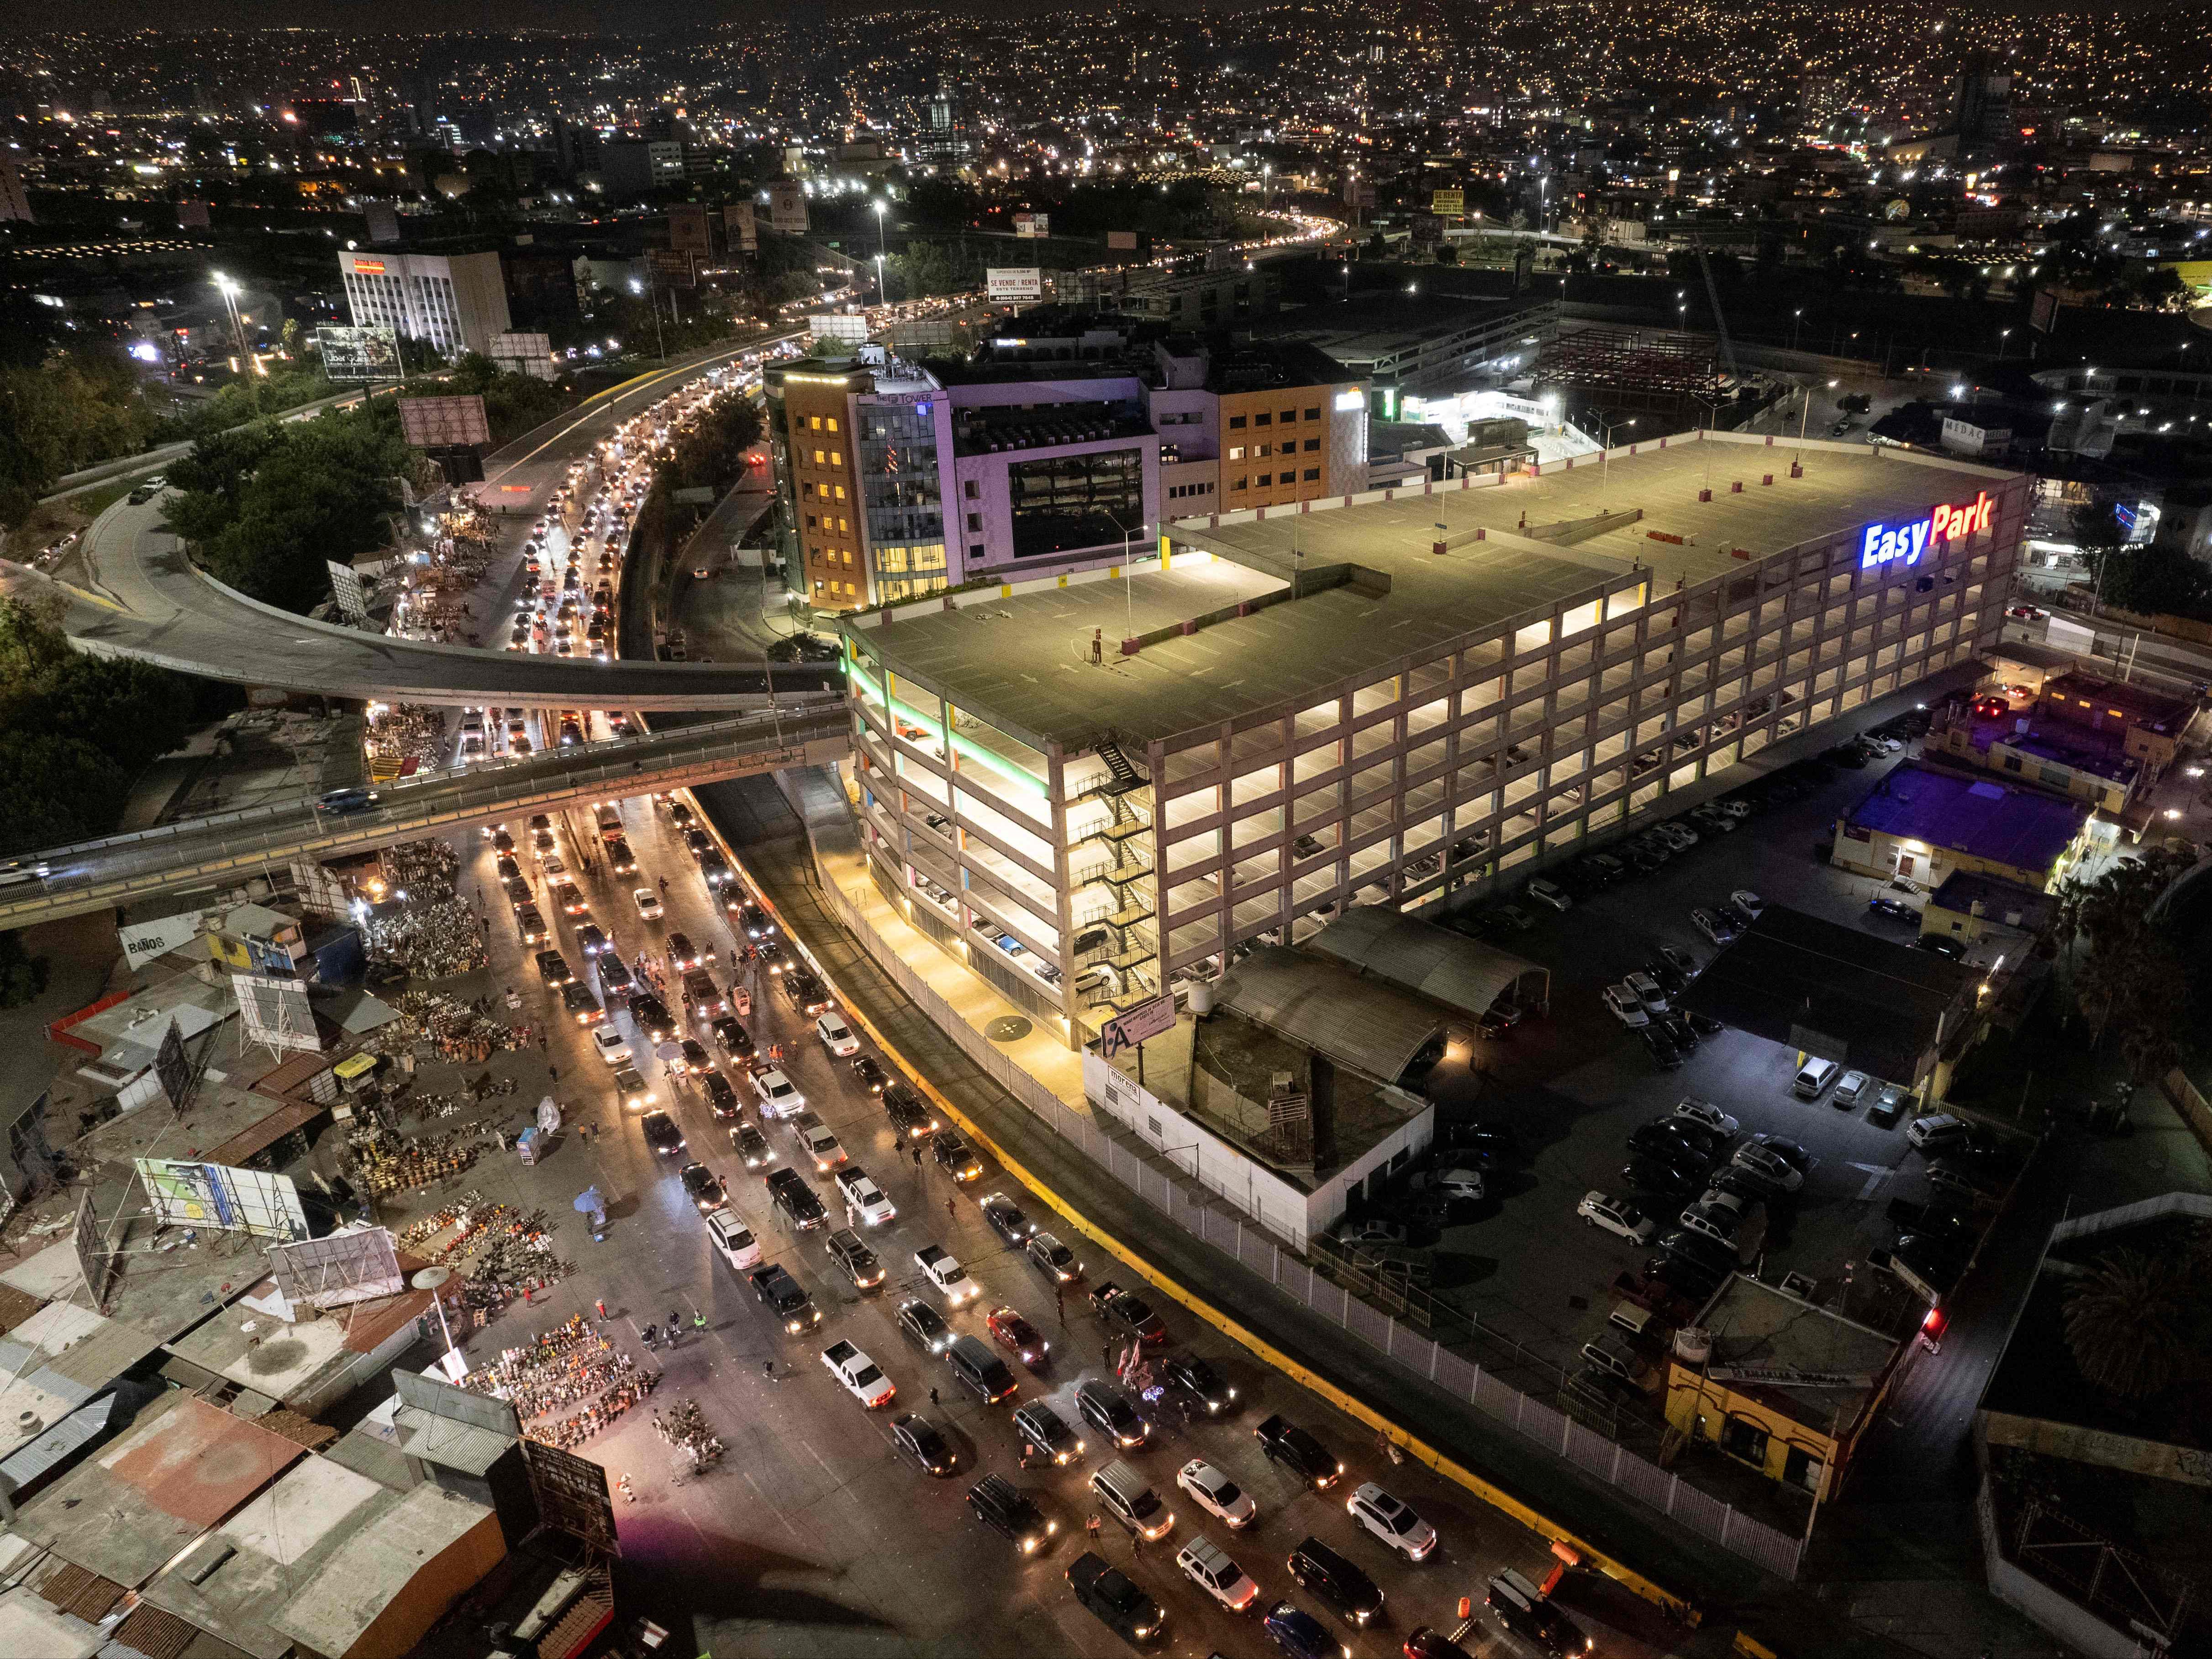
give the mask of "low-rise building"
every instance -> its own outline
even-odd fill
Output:
[[[1907,1344],[1787,1291],[1741,1275],[1732,1275],[1679,1339],[1668,1368],[1666,1414],[1669,1426],[1694,1443],[1705,1443],[1776,1481],[1823,1499],[1831,1494],[1890,1387]]]
[[[1832,860],[1838,867],[1882,879],[1903,878],[1922,887],[1938,887],[1951,872],[1962,869],[1988,874],[2040,891],[2048,891],[2090,850],[2094,841],[2117,833],[2115,825],[2092,826],[2092,808],[2083,802],[2014,784],[1906,761],[1898,765],[1838,820]]]
[[[2037,714],[2048,721],[2120,737],[2123,754],[2145,763],[2148,781],[2154,781],[2174,761],[2196,709],[2190,699],[2161,693],[2141,686],[2078,671],[2045,681],[2035,705]]]
[[[449,354],[465,350],[489,355],[492,336],[512,330],[506,279],[497,251],[440,255],[348,250],[337,256],[352,322],[356,326],[388,326],[404,336],[426,340]]]
[[[1923,745],[1923,752],[1940,752],[2043,790],[2069,796],[2116,817],[2123,814],[2148,777],[2143,763],[2126,754],[2124,735],[2011,714],[1989,717],[1969,713],[1952,718]]]
[[[1921,934],[1952,937],[1968,946],[1992,945],[2008,955],[2027,950],[2045,929],[2057,905],[2051,894],[1992,875],[1961,870],[1954,872],[1928,897],[1922,911]]]

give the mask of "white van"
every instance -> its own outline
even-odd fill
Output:
[[[1840,1069],[1837,1062],[1821,1058],[1811,1058],[1796,1073],[1791,1090],[1796,1097],[1808,1101],[1817,1099],[1835,1079]]]

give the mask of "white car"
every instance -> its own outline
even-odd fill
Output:
[[[827,1173],[847,1161],[847,1156],[836,1135],[811,1112],[801,1111],[793,1121],[793,1134],[805,1154],[815,1163],[818,1173]]]
[[[1428,1182],[1429,1190],[1442,1192],[1453,1198],[1480,1201],[1486,1195],[1486,1186],[1482,1175],[1478,1172],[1462,1167],[1452,1167],[1436,1172]]]
[[[763,1260],[761,1247],[746,1224],[726,1208],[711,1212],[707,1218],[708,1230],[714,1246],[733,1269],[743,1271],[760,1267]]]
[[[1200,1536],[1187,1543],[1176,1559],[1183,1574],[1223,1607],[1234,1613],[1243,1614],[1260,1598],[1261,1591],[1255,1581],[1218,1546]]]
[[[1767,902],[1754,890],[1739,889],[1732,892],[1729,896],[1732,902],[1747,914],[1755,919],[1761,916]]]
[[[1596,1190],[1589,1191],[1577,1204],[1577,1214],[1589,1224],[1607,1231],[1638,1245],[1647,1244],[1656,1233],[1656,1223],[1644,1215],[1632,1203]]]
[[[1739,821],[1748,818],[1752,813],[1752,808],[1748,802],[1740,800],[1721,800],[1714,803],[1717,810]]]
[[[1563,913],[1572,906],[1572,899],[1569,893],[1555,883],[1540,878],[1529,881],[1525,888],[1526,897]]]
[[[628,1063],[634,1057],[631,1050],[620,1032],[611,1026],[603,1024],[594,1027],[592,1035],[592,1044],[599,1057],[611,1067]]]
[[[1626,976],[1623,984],[1627,990],[1635,995],[1647,1012],[1654,1014],[1666,1014],[1669,1008],[1668,998],[1657,982],[1646,973],[1633,972]]]
[[[945,1295],[949,1304],[957,1307],[978,1294],[978,1287],[958,1261],[941,1245],[932,1244],[915,1251],[914,1260],[930,1282]]]
[[[1616,1018],[1630,1029],[1639,1029],[1650,1025],[1650,1016],[1635,992],[1625,985],[1607,987],[1603,993],[1603,1000]]]
[[[634,903],[641,918],[647,921],[659,920],[664,914],[664,906],[659,895],[652,888],[640,887],[633,891]]]
[[[1712,1102],[1694,1097],[1682,1097],[1676,1105],[1671,1116],[1696,1123],[1720,1135],[1732,1136],[1740,1129],[1739,1120],[1723,1111]]]
[[[865,1226],[876,1226],[896,1219],[896,1208],[871,1178],[858,1167],[838,1171],[834,1181],[847,1206],[849,1219],[855,1218]]]
[[[844,1057],[857,1054],[860,1047],[860,1041],[839,1014],[833,1010],[820,1016],[815,1024],[817,1035],[832,1056]]]
[[[1736,1148],[1731,1159],[1732,1164],[1751,1172],[1786,1193],[1796,1192],[1802,1186],[1804,1174],[1797,1167],[1765,1147],[1754,1143],[1747,1143]]]
[[[1224,1473],[1201,1459],[1194,1459],[1182,1465],[1176,1476],[1176,1484],[1198,1506],[1233,1529],[1240,1529],[1255,1522],[1259,1512],[1255,1500]]]
[[[1854,1069],[1845,1072],[1837,1083],[1832,1099],[1832,1104],[1839,1108],[1854,1108],[1871,1087],[1871,1081],[1864,1072]]]
[[[805,1105],[805,1097],[780,1069],[771,1068],[752,1074],[752,1083],[763,1116],[771,1119],[785,1117],[800,1110]]]
[[[1696,832],[1678,820],[1656,826],[1654,832],[1678,851],[1683,851],[1698,844],[1700,839]]]
[[[1412,1563],[1422,1560],[1433,1552],[1438,1541],[1437,1531],[1409,1506],[1374,1483],[1362,1484],[1347,1500],[1346,1507],[1354,1522]]]
[[[842,1341],[822,1351],[822,1362],[854,1397],[871,1410],[886,1404],[896,1396],[896,1389],[865,1353],[849,1341]]]

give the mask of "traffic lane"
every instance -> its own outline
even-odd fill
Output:
[[[1064,1323],[1036,1268],[982,1223],[978,1199],[1000,1190],[1091,1259],[1091,1283],[1109,1275],[1143,1291],[1141,1281],[1099,1258],[1039,1200],[995,1169],[960,1193],[928,1158],[917,1173],[876,1100],[854,1082],[848,1061],[830,1057],[779,990],[758,999],[750,1028],[762,1044],[781,1041],[789,1073],[901,1212],[871,1239],[887,1272],[881,1291],[856,1293],[829,1262],[821,1233],[787,1238],[774,1222],[759,1176],[741,1170],[696,1090],[681,1091],[673,1108],[695,1155],[716,1170],[769,1258],[788,1266],[823,1310],[823,1326],[803,1339],[785,1339],[732,1274],[696,1278],[719,1340],[770,1406],[808,1388],[830,1403],[821,1437],[793,1419],[805,1458],[850,1486],[890,1457],[885,1414],[866,1414],[816,1370],[819,1348],[842,1335],[865,1348],[902,1390],[897,1408],[921,1411],[944,1426],[970,1466],[948,1483],[911,1472],[918,1506],[927,1515],[965,1522],[958,1495],[986,1470],[1041,1489],[1069,1535],[1091,1511],[1084,1484],[1103,1456],[1050,1475],[1018,1471],[1008,1409],[981,1408],[896,1329],[895,1309],[908,1294],[939,1300],[921,1281],[912,1252],[939,1242],[963,1261],[982,1293],[947,1323],[986,1340],[983,1311],[1001,1302],[1024,1311],[1056,1346],[1056,1362],[1037,1375],[1017,1365],[1024,1398],[1044,1397],[1080,1429],[1072,1396],[1078,1382],[1104,1373],[1092,1350],[1110,1341],[1088,1312],[1085,1285],[1063,1296]],[[1375,1450],[1356,1456],[1364,1432],[1289,1387],[1202,1327],[1186,1346],[1214,1359],[1247,1396],[1231,1421],[1184,1427],[1155,1410],[1158,1444],[1134,1456],[1178,1517],[1174,1537],[1134,1558],[1117,1529],[1104,1534],[1109,1559],[1128,1567],[1170,1613],[1171,1650],[1200,1653],[1249,1641],[1247,1623],[1207,1602],[1173,1565],[1174,1553],[1196,1532],[1221,1543],[1260,1583],[1267,1602],[1292,1591],[1281,1561],[1298,1539],[1314,1533],[1353,1556],[1391,1598],[1391,1628],[1352,1638],[1355,1652],[1383,1651],[1413,1622],[1451,1623],[1458,1594],[1480,1595],[1480,1580],[1504,1561],[1540,1575],[1544,1553],[1540,1541],[1422,1468],[1390,1467]],[[721,905],[700,881],[666,812],[640,799],[621,808],[641,864],[671,875],[668,923],[722,948]],[[1352,1529],[1341,1500],[1359,1478],[1375,1478],[1422,1511],[1444,1535],[1437,1558],[1404,1568]],[[1349,1473],[1333,1492],[1317,1495],[1261,1457],[1249,1430],[1268,1412],[1272,1384],[1295,1397],[1281,1406],[1344,1455]],[[1189,1456],[1201,1456],[1251,1489],[1266,1507],[1258,1527],[1233,1535],[1173,1489],[1173,1470]],[[1057,1575],[1077,1550],[1069,1538],[1051,1556],[1018,1569],[1030,1593],[1056,1610],[1054,1644],[1085,1652],[1119,1652],[1118,1640],[1072,1601]],[[652,1163],[640,1137],[621,1138],[655,1187],[653,1215],[674,1239],[703,1225],[672,1178],[677,1159]],[[822,1491],[801,1464],[787,1474],[789,1499],[818,1505]],[[836,1223],[842,1209],[831,1183],[804,1170]],[[770,1125],[770,1146],[789,1164],[789,1137]],[[758,1377],[755,1357],[775,1361],[781,1384]],[[839,1514],[831,1538],[866,1538]],[[610,929],[631,956],[638,928]],[[952,1529],[1002,1542],[969,1523]]]

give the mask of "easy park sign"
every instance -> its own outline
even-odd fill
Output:
[[[1862,535],[1862,569],[1871,569],[1894,561],[1915,566],[1930,546],[1988,529],[1993,514],[1995,501],[1984,491],[1970,504],[1937,506],[1927,517],[1899,525],[1869,524]]]

